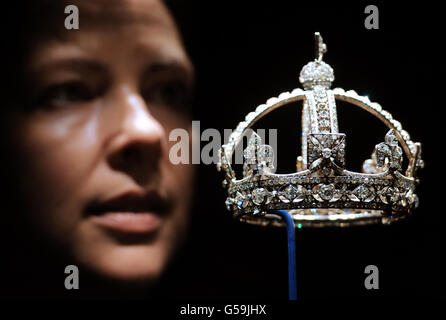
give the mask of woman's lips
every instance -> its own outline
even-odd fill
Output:
[[[92,220],[99,225],[106,228],[125,233],[150,233],[156,230],[161,226],[162,220],[160,216],[154,213],[148,212],[108,212],[103,214],[92,217]]]
[[[111,230],[129,234],[137,234],[150,233],[154,232],[160,228],[162,224],[164,216],[170,212],[172,202],[163,197],[157,191],[147,192],[134,192],[132,191],[123,193],[108,200],[94,202],[88,206],[86,211],[89,219],[100,226]]]

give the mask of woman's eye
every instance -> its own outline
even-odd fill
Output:
[[[180,81],[170,81],[151,86],[151,87],[144,90],[143,94],[144,98],[148,103],[152,103],[166,106],[173,107],[177,109],[184,109],[188,107],[190,98],[190,91],[187,85]]]
[[[41,106],[56,107],[62,107],[68,104],[73,103],[79,103],[89,101],[95,97],[94,91],[87,85],[81,82],[76,81],[52,86],[47,89],[39,96],[37,100],[37,104]]]

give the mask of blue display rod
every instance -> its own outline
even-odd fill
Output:
[[[289,300],[297,300],[297,291],[296,268],[296,262],[295,239],[295,229],[294,220],[288,212],[284,210],[276,210],[275,212],[284,218],[286,225],[287,229],[288,251],[288,262],[289,284]]]

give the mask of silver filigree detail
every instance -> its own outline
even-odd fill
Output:
[[[345,164],[345,134],[310,134],[307,141],[308,155],[307,153],[308,158],[307,163],[311,165],[312,164],[319,159],[332,159],[338,166],[343,167]]]

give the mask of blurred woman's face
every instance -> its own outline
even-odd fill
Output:
[[[169,160],[169,132],[175,128],[191,129],[185,100],[192,82],[192,69],[177,33],[174,23],[161,2],[157,0],[111,2],[103,1],[88,1],[88,6],[80,7],[80,30],[65,30],[63,36],[38,39],[33,47],[27,68],[27,76],[31,81],[32,109],[21,113],[16,120],[17,138],[16,145],[20,151],[20,171],[22,191],[30,212],[33,225],[73,258],[73,262],[110,278],[125,280],[152,280],[158,277],[175,247],[181,239],[187,221],[192,179],[192,167],[185,165],[173,165]]]

